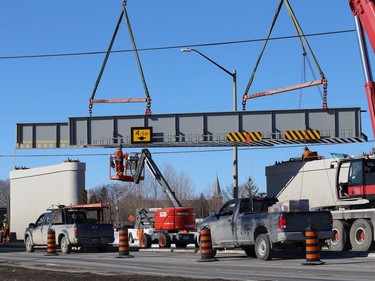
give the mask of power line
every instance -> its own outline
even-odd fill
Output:
[[[190,44],[169,46],[155,47],[137,49],[137,51],[153,51],[173,49],[180,49],[188,46],[191,47],[206,47],[211,46],[230,45],[248,43],[252,43],[265,41],[267,39],[261,38],[263,39],[252,39],[232,41],[218,42],[210,43]],[[94,51],[92,52],[81,52],[69,53],[47,54],[28,55],[10,56],[0,56],[0,59],[30,59],[37,58],[60,57],[74,56],[91,55],[96,55],[108,53],[105,51]],[[354,28],[347,30],[336,31],[316,33],[306,34],[303,36],[293,35],[295,36],[288,36],[274,37],[269,39],[269,41],[283,40],[296,38],[303,37],[310,37],[331,35],[355,32]],[[116,50],[110,52],[112,53],[121,53],[132,52],[135,50],[129,49],[123,50]]]

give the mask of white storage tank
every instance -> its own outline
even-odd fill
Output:
[[[10,231],[13,238],[14,233],[17,240],[23,240],[24,231],[30,222],[35,222],[39,215],[52,205],[61,205],[80,204],[85,203],[82,195],[85,189],[85,176],[86,164],[76,161],[68,161],[56,165],[27,169],[17,169],[10,172]]]

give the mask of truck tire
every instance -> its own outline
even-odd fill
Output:
[[[350,229],[350,241],[352,248],[352,250],[357,251],[368,251],[371,249],[372,241],[373,243],[373,238],[372,225],[370,221],[365,219],[358,219],[353,222],[353,223]]]
[[[339,220],[334,220],[333,223],[333,229],[332,227],[333,234],[332,238],[330,240],[330,244],[329,249],[332,251],[346,251],[350,249],[349,236],[350,225],[347,222]]]
[[[64,235],[61,239],[59,245],[60,243],[60,248],[62,253],[65,254],[70,254],[71,252],[71,246],[68,241],[68,240]]]
[[[150,235],[145,233],[143,233],[139,242],[140,243],[140,247],[143,248],[151,248],[152,244],[152,239]]]
[[[268,234],[261,234],[256,238],[255,245],[255,253],[258,259],[263,260],[270,260],[272,257],[273,251],[271,248],[271,246]]]
[[[26,251],[32,253],[30,252],[34,252],[35,251],[33,243],[31,237],[28,235],[25,239],[25,243]]]
[[[171,245],[171,239],[169,235],[164,233],[163,233],[159,235],[158,243],[160,248],[169,248]]]

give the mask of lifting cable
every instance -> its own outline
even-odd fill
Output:
[[[146,116],[151,114],[151,100],[145,79],[141,64],[138,53],[129,18],[126,9],[127,0],[123,0],[123,7],[114,32],[108,48],[107,52],[95,84],[91,97],[89,101],[89,115],[92,116],[93,103],[115,103],[138,102],[146,102],[146,107],[145,114]],[[125,16],[127,24],[130,37],[132,42],[133,50],[135,54],[138,67],[141,77],[146,97],[147,98],[136,98],[114,99],[94,99],[95,95],[103,73],[110,54],[121,23],[122,19]]]
[[[306,55],[306,50],[304,45],[303,42],[304,41],[307,47],[317,69],[318,70],[322,80],[323,84],[322,109],[325,110],[327,109],[327,81],[323,72],[310,46],[304,33],[303,32],[301,27],[292,9],[288,0],[283,1],[285,2],[294,27],[296,31],[299,40],[303,51],[303,54],[304,58],[308,58]],[[315,80],[315,76],[313,71],[311,70],[311,71]]]
[[[327,109],[327,81],[313,53],[311,48],[306,39],[290,5],[288,0],[280,0],[279,4],[277,8],[269,31],[265,41],[259,57],[252,73],[248,83],[244,94],[242,100],[243,110],[246,110],[246,103],[247,99],[249,99],[267,95],[271,95],[279,93],[323,84],[324,93],[323,94],[323,103],[322,108],[323,110]],[[270,37],[283,3],[287,4],[286,5],[294,27],[297,33],[300,43],[302,47],[304,56],[306,55],[306,51],[302,39],[303,39],[310,53],[321,76],[321,80],[316,80],[291,86],[281,88],[262,92],[250,95],[248,95],[249,90],[251,86],[256,72],[265,49]]]

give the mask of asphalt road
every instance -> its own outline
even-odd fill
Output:
[[[352,252],[341,253],[324,251],[321,252],[321,260],[325,264],[317,265],[305,265],[306,261],[302,253],[298,252],[281,253],[275,258],[270,261],[261,261],[255,258],[249,258],[241,251],[234,251],[218,252],[216,261],[203,261],[200,253],[193,250],[182,250],[150,249],[130,252],[130,257],[119,258],[119,254],[115,248],[107,253],[87,252],[74,252],[69,255],[64,255],[58,252],[57,256],[46,256],[46,249],[39,249],[34,253],[27,253],[23,248],[11,247],[0,247],[0,272],[1,280],[76,280],[102,280],[106,276],[110,276],[110,280],[193,280],[275,280],[281,281],[306,280],[328,280],[333,281],[374,280],[375,272],[375,254]],[[22,274],[26,273],[27,278]]]

